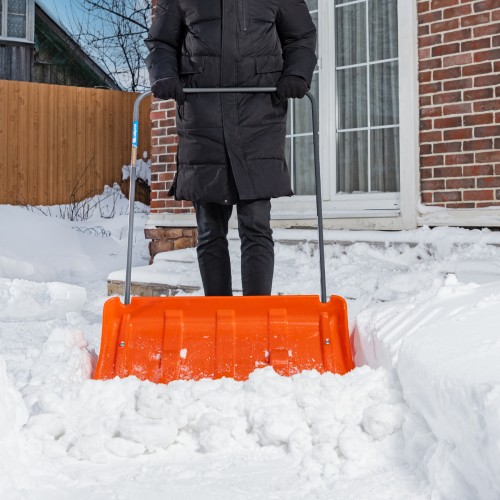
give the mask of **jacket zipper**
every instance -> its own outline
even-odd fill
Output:
[[[243,31],[247,31],[247,14],[246,9],[247,11],[246,1],[248,0],[242,0],[243,4],[242,6],[243,14]]]

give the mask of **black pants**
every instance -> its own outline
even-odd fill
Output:
[[[241,241],[241,270],[243,289],[243,295],[271,295],[274,266],[274,245],[270,223],[271,204],[269,199],[258,199],[260,200],[240,201],[237,204],[238,228]],[[228,296],[232,295],[231,267],[227,240],[228,224],[233,207],[214,203],[194,203],[196,213],[198,229],[198,244],[197,249],[198,259],[205,295],[210,296]]]

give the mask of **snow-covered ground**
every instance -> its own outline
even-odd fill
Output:
[[[177,381],[165,386],[130,379],[103,381],[91,380],[99,348],[102,307],[106,299],[106,279],[122,276],[126,256],[127,206],[112,188],[85,222],[58,218],[61,209],[31,209],[1,205],[2,237],[0,241],[0,496],[1,500],[217,499],[483,499],[500,499],[500,246],[499,232],[443,228],[391,233],[326,231],[326,240],[337,241],[326,248],[328,292],[347,297],[357,369],[344,376],[306,372],[287,379],[277,376],[271,368],[256,370],[245,383],[228,380]],[[317,293],[319,279],[314,231],[276,230],[276,238],[298,243],[276,244],[276,274],[273,293]],[[194,250],[190,249],[161,255],[153,266],[147,266],[149,256],[143,232],[147,212],[140,206],[135,225],[134,278],[138,280],[200,285]],[[231,244],[236,290],[239,286],[238,243],[234,235]]]

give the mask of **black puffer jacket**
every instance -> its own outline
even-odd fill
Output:
[[[295,75],[304,78],[310,85],[316,61],[315,49],[316,31],[304,0],[159,0],[146,44],[150,50],[147,63],[152,83],[160,79],[179,76],[184,87],[196,87],[275,86],[281,76]],[[172,191],[177,199],[234,204],[238,198],[244,200],[292,195],[289,172],[284,158],[286,127],[286,102],[280,102],[270,94],[232,94],[188,94],[184,106],[178,106],[177,126],[179,135],[178,170]]]

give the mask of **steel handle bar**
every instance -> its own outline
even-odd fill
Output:
[[[124,300],[126,305],[130,304],[131,296],[131,281],[134,215],[136,168],[137,154],[139,138],[139,114],[141,102],[153,92],[147,91],[138,96],[134,104],[133,119],[131,166],[130,177],[129,202],[129,219],[127,261],[125,285],[125,295]],[[312,113],[313,135],[313,145],[315,173],[316,201],[320,268],[321,302],[326,303],[326,281],[322,208],[321,177],[319,155],[319,129],[317,101],[310,91],[305,94],[310,100]],[[183,92],[187,94],[208,93],[272,93],[276,91],[276,87],[228,87],[224,88],[185,88]]]

